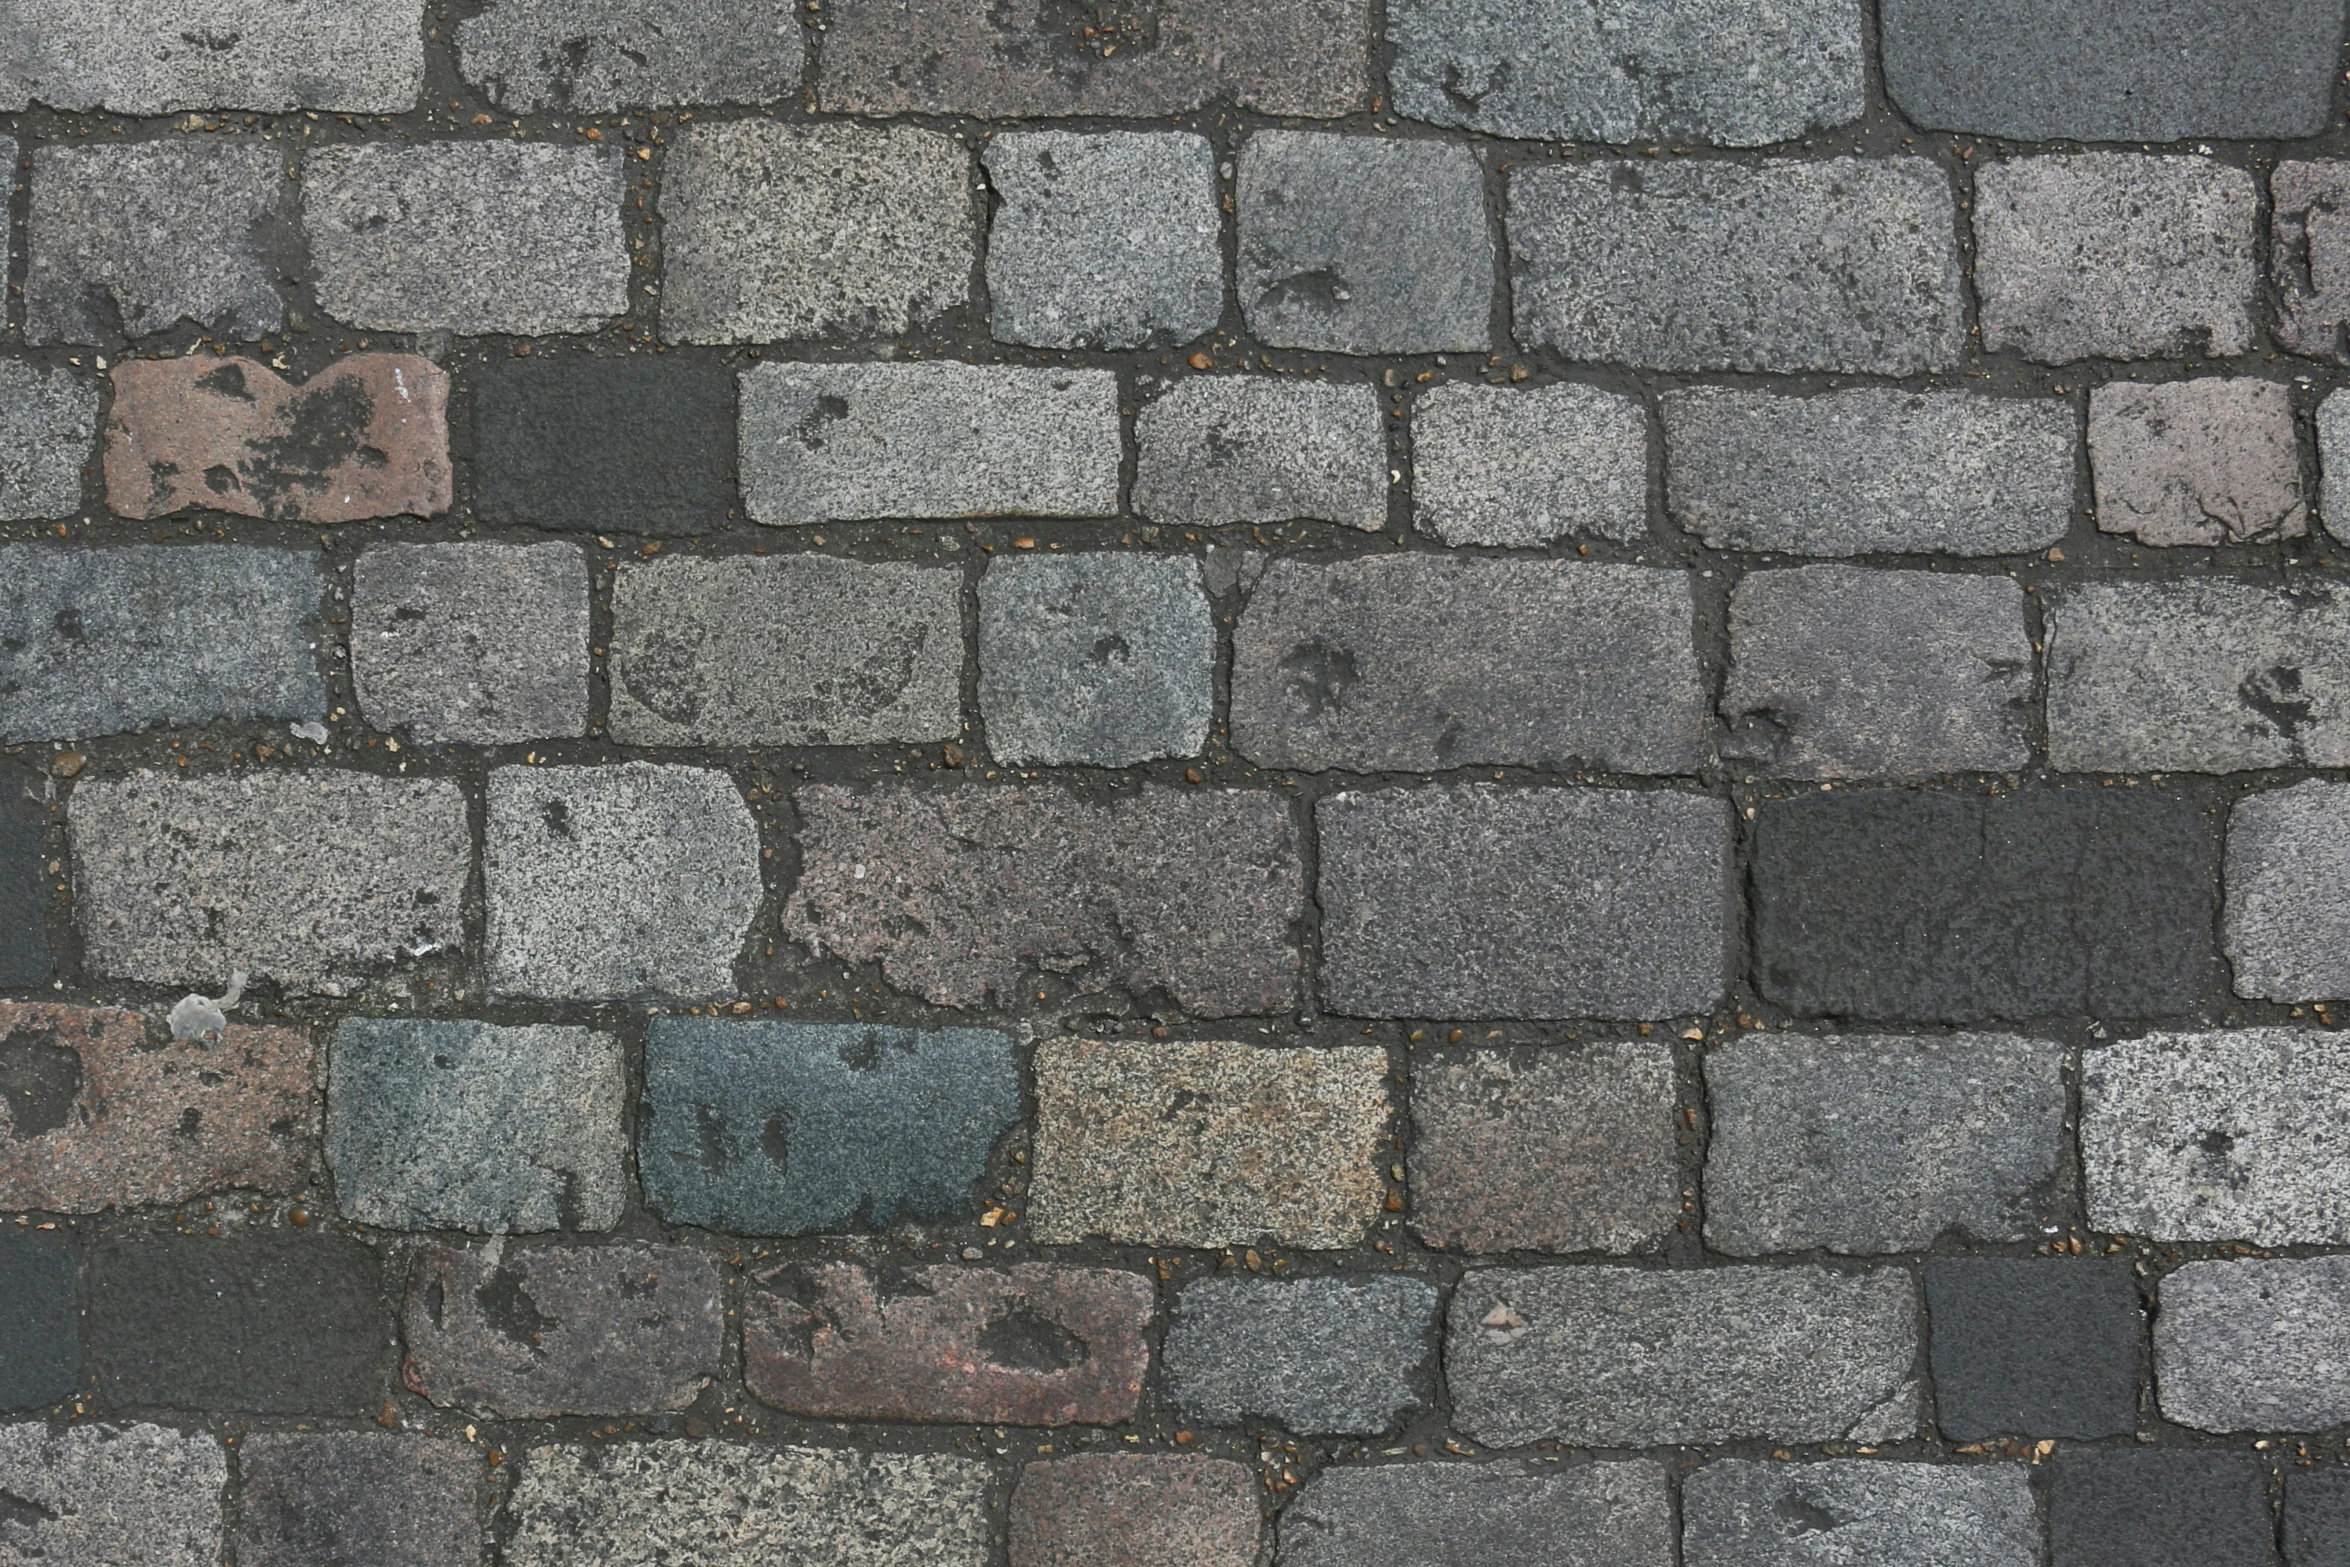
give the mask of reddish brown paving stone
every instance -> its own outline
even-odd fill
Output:
[[[1024,1467],[1012,1498],[1009,1519],[1010,1567],[1253,1567],[1258,1560],[1262,1513],[1253,1474],[1243,1463],[1176,1454],[1086,1454]]]

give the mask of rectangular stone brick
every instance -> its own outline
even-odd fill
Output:
[[[742,372],[741,435],[744,498],[751,518],[771,525],[838,520],[1019,515],[1046,517],[1106,516],[1117,512],[1122,443],[1116,377],[1107,371],[934,364],[763,364]]]
[[[90,461],[97,429],[100,395],[96,385],[65,367],[43,366],[17,360],[0,360],[0,520],[17,521],[69,517],[81,508],[85,465]],[[0,167],[15,168],[14,143],[0,137]],[[0,218],[0,245],[8,240],[6,220]]]
[[[1092,801],[1051,786],[919,788],[887,783],[862,790],[821,784],[796,793],[803,867],[782,915],[785,934],[817,955],[854,963],[880,962],[889,984],[943,1006],[1023,1006],[1042,972],[1082,993],[1165,990],[1184,1009],[1209,1017],[1275,1012],[1295,1001],[1300,968],[1295,923],[1304,913],[1305,885],[1296,827],[1285,802],[1265,792],[1182,792],[1149,784],[1130,794]]]
[[[1938,1428],[1953,1441],[1976,1442],[1999,1436],[2092,1440],[2135,1432],[2146,1365],[2146,1315],[2128,1257],[1929,1257],[1924,1272]]]
[[[1185,1453],[1081,1453],[1069,1457],[1024,1465],[1011,1499],[1008,1524],[1010,1567],[1093,1567],[1112,1562],[1169,1562],[1204,1567],[1258,1567],[1262,1529],[1255,1475],[1244,1464]]]
[[[1100,1234],[1120,1243],[1216,1247],[1263,1241],[1301,1248],[1336,1249],[1356,1244],[1381,1210],[1384,1190],[1378,1165],[1389,1135],[1385,1053],[1373,1046],[1264,1048],[1236,1043],[1130,1043],[1059,1039],[1039,1043],[1033,1059],[1038,1103],[1030,1195],[1032,1227],[1041,1243],[1062,1245]]]
[[[157,984],[216,984],[237,968],[296,992],[345,995],[404,956],[420,957],[464,944],[464,897],[473,859],[467,804],[461,786],[448,780],[396,779],[325,769],[305,774],[257,774],[189,779],[148,771],[80,783],[68,805],[68,828],[76,879],[76,911],[87,965],[96,973]]]
[[[74,0],[13,0],[8,17],[12,45],[0,62],[0,110],[21,110],[34,103],[64,111],[101,110],[140,117],[196,108],[278,113],[300,108],[362,114],[396,114],[414,107],[424,76],[423,0],[208,0],[198,8],[171,0],[117,0],[93,6]]]
[[[626,108],[709,103],[762,104],[798,100],[805,52],[798,6],[787,0],[495,0],[482,13],[459,20],[454,35],[461,75],[508,111],[607,114]]]
[[[2285,1559],[2293,1567],[2339,1567],[2350,1558],[2350,1471],[2336,1465],[2291,1473],[2285,1484],[2282,1513]]]
[[[1565,536],[1584,535],[1634,544],[1647,536],[1648,426],[1645,408],[1632,398],[1564,381],[1520,391],[1460,382],[1437,386],[1416,399],[1411,416],[1414,510],[1419,528],[1451,545],[1539,546]]]
[[[476,509],[485,521],[550,529],[575,529],[672,536],[719,530],[735,515],[735,373],[725,365],[671,355],[578,359],[514,359],[492,362],[471,384]]]
[[[241,1437],[236,1449],[241,1482],[235,1543],[237,1567],[313,1567],[323,1560],[346,1567],[481,1567],[482,1548],[475,1510],[489,1472],[482,1449],[453,1439],[382,1432],[257,1433]]]
[[[389,544],[366,550],[352,571],[351,670],[359,705],[373,728],[400,731],[420,740],[489,745],[586,734],[590,710],[590,587],[583,551],[570,544],[503,545],[468,540],[441,544]]]
[[[2299,441],[2290,391],[2283,383],[2248,378],[2205,377],[2153,385],[2113,382],[2094,388],[2090,401],[2089,444],[2095,472],[2098,528],[2108,533],[2128,533],[2144,544],[2213,546],[2301,537],[2308,533],[2308,508],[2302,496]]]
[[[1576,1446],[1638,1447],[1751,1439],[1889,1441],[1913,1435],[1919,1416],[1919,1389],[1910,1372],[1917,1347],[1915,1289],[1908,1273],[1894,1268],[1853,1274],[1815,1267],[1744,1267],[1662,1271],[1589,1266],[1471,1270],[1456,1289],[1449,1309],[1445,1354],[1456,1428],[1489,1445],[1518,1445],[1549,1436]]]
[[[2150,1018],[2190,1011],[2220,986],[2212,949],[2218,857],[2217,822],[2191,797],[2156,789],[2043,789],[1994,796],[1885,790],[1806,794],[1760,804],[1751,879],[1756,978],[1767,998],[1798,1013],[1962,1023],[2086,1013],[2099,1018]]]
[[[745,1385],[759,1399],[796,1414],[830,1418],[915,1420],[1048,1426],[1125,1423],[1135,1416],[1150,1357],[1148,1338],[1157,1294],[1142,1274],[1031,1262],[999,1270],[936,1264],[893,1278],[850,1263],[791,1265],[759,1278],[745,1305]]]
[[[218,1438],[208,1432],[183,1433],[157,1425],[133,1423],[53,1427],[43,1421],[0,1426],[0,1489],[15,1505],[0,1526],[0,1548],[20,1563],[103,1563],[107,1567],[212,1567],[221,1557],[227,1459]]]
[[[2279,1001],[2308,1001],[2350,995],[2350,906],[2340,890],[2350,884],[2350,786],[2315,778],[2286,788],[2239,797],[2229,815],[2226,857],[2226,900],[2221,942],[2233,967],[2235,992],[2241,996]]]
[[[1774,161],[1752,166],[1713,161],[1661,164],[1606,160],[1521,165],[1511,176],[1509,229],[1517,339],[1585,360],[1667,370],[1843,371],[1905,376],[1956,365],[1965,340],[1953,194],[1941,168],[1920,157]]]
[[[2268,282],[2281,302],[2275,331],[2279,342],[2291,352],[2341,363],[2350,361],[2350,256],[2350,227],[2342,221],[2350,206],[2350,162],[2328,161],[2280,161],[2269,176],[2273,208]]]
[[[1722,993],[1730,890],[1730,820],[1719,800],[1675,792],[1468,786],[1335,794],[1318,802],[1324,1005],[1359,1016],[1660,1017],[1707,1010]]]
[[[992,755],[1011,764],[1122,766],[1200,752],[1213,714],[1217,660],[1215,620],[1193,557],[1105,553],[996,559],[979,583],[979,699]]]
[[[1309,519],[1375,532],[1386,524],[1389,468],[1376,391],[1367,385],[1235,376],[1182,379],[1142,407],[1135,424],[1139,453],[1132,500],[1137,513],[1165,524],[1209,526]]]
[[[1618,565],[1401,554],[1328,561],[1276,560],[1255,586],[1234,632],[1230,727],[1235,749],[1261,766],[1366,772],[1506,764],[1660,774],[1696,773],[1713,755],[1709,686],[1693,645],[1698,612],[1687,573]]]
[[[1834,1561],[1893,1560],[1929,1567],[2042,1567],[2041,1526],[2028,1468],[2012,1464],[1953,1465],[1850,1460],[1796,1464],[1739,1460],[1710,1463],[1689,1476],[1683,1485],[1683,1559],[1692,1567],[1803,1567]]]
[[[70,1396],[78,1386],[80,1364],[77,1297],[78,1249],[64,1237],[37,1233],[0,1234],[0,1408],[15,1410],[43,1408]]]
[[[1661,1464],[1643,1461],[1559,1465],[1533,1460],[1503,1460],[1475,1463],[1430,1462],[1327,1468],[1309,1479],[1280,1514],[1280,1561],[1288,1567],[1414,1567],[1437,1561],[1452,1567],[1669,1567],[1678,1560],[1666,1471]]]
[[[1179,1412],[1209,1425],[1228,1426],[1266,1422],[1297,1433],[1379,1434],[1400,1429],[1414,1411],[1433,1403],[1437,1329],[1442,1299],[1437,1287],[1423,1279],[1389,1276],[1282,1279],[1207,1277],[1186,1286],[1176,1297],[1163,1351],[1165,1393]]]
[[[2350,1256],[2192,1262],[2163,1277],[2154,1335],[2154,1373],[2163,1415],[2171,1421],[2209,1431],[2283,1430],[2316,1431],[2350,1419]]]
[[[46,873],[44,847],[46,810],[37,816],[21,769],[0,767],[0,984],[19,986],[47,983],[53,967],[48,930],[52,882]]]
[[[962,732],[960,684],[964,661],[960,570],[805,554],[779,557],[680,557],[624,568],[614,580],[609,729],[617,742],[638,745],[865,745],[950,739]]]
[[[2184,1449],[2140,1450],[2126,1447],[2065,1449],[2045,1475],[2050,1558],[2055,1567],[2277,1567],[2275,1517],[2267,1496],[2267,1471],[2253,1453]]]

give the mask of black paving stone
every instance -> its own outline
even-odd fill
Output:
[[[80,1363],[76,1295],[77,1254],[69,1242],[47,1233],[0,1234],[0,1409],[43,1408],[71,1394],[77,1383]]]
[[[236,1557],[239,1567],[473,1567],[481,1558],[476,1495],[488,1470],[481,1449],[459,1441],[387,1432],[256,1433],[238,1447],[242,1479]]]
[[[45,983],[51,975],[52,961],[47,932],[48,887],[41,860],[42,824],[29,816],[22,800],[24,774],[16,768],[0,769],[0,986],[26,986]]]
[[[1925,1270],[1938,1422],[1946,1437],[1971,1442],[1999,1435],[2077,1439],[2123,1436],[2134,1431],[2145,1358],[2145,1318],[2130,1265],[2126,1259],[1952,1258],[1932,1259]]]
[[[723,366],[665,356],[648,359],[517,362],[493,369],[473,390],[474,465],[479,484],[476,509],[488,522],[676,536],[723,526],[735,501],[736,414],[734,373]]]
[[[2318,1469],[2288,1471],[2284,1495],[2284,1551],[2290,1567],[2350,1567],[2350,1468],[2331,1467]]]
[[[2086,1449],[2067,1452],[2035,1472],[2035,1481],[2049,1488],[2051,1567],[2273,1567],[2278,1562],[2275,1523],[2266,1494],[2262,1469],[2252,1454],[2178,1450]]]

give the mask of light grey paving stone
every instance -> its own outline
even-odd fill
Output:
[[[742,486],[749,514],[758,522],[783,525],[859,519],[993,516],[1090,517],[1116,513],[1123,451],[1116,376],[1108,371],[931,363],[762,364],[742,373],[740,404]]]
[[[594,332],[628,309],[630,261],[621,223],[622,153],[617,147],[536,145],[502,140],[400,145],[381,143],[320,148],[307,156],[304,172],[304,223],[318,303],[327,314],[354,327],[389,331],[535,335]]]
[[[2330,767],[2350,764],[2350,604],[2324,591],[2299,593],[2220,579],[2083,582],[2045,593],[2048,745],[2051,764],[2061,771],[2222,772],[2300,765]]]
[[[2229,815],[2225,867],[2226,895],[2221,942],[2234,970],[2234,989],[2241,996],[2287,1002],[2350,997],[2350,785],[2313,778],[2290,787],[2239,797]]]
[[[52,145],[33,151],[24,294],[27,342],[96,344],[168,330],[183,319],[231,339],[250,340],[280,328],[285,314],[276,283],[298,263],[288,153],[256,137],[222,137],[109,145]]]
[[[10,171],[11,190],[19,176],[18,145],[12,137],[0,136],[0,166]],[[13,209],[15,204],[12,196],[6,211],[0,211],[0,245],[8,245],[10,255],[14,255]]]
[[[503,767],[489,775],[485,845],[489,984],[494,994],[554,998],[618,998],[642,994],[725,995],[734,991],[733,964],[764,894],[757,826],[731,778],[720,770],[633,762],[601,767]]]
[[[681,556],[624,568],[614,580],[609,728],[616,741],[641,745],[859,745],[949,739],[961,732],[960,681],[963,664],[960,573],[955,568],[862,562],[804,554],[766,558]]]
[[[2133,535],[2143,544],[2215,546],[2304,536],[2309,528],[2301,488],[2299,443],[2289,389],[2282,383],[2245,378],[2206,377],[2154,385],[2110,382],[2093,389],[2087,425],[2100,529]]]
[[[1824,564],[1750,573],[1737,584],[1729,606],[1731,663],[1719,709],[1731,730],[1722,751],[1783,776],[1807,778],[1915,778],[1956,771],[2003,771],[2026,766],[2028,706],[2034,695],[2034,660],[2021,585],[2005,576],[1871,570]]]
[[[1002,134],[987,142],[982,158],[997,201],[989,233],[987,267],[993,334],[998,340],[1051,348],[1122,348],[1187,342],[1215,328],[1224,305],[1215,150],[1206,138],[1188,133],[1034,131]]]
[[[1212,611],[1201,587],[1197,562],[1189,556],[1090,553],[995,559],[978,585],[980,697],[991,754],[1009,764],[1120,766],[1161,757],[1191,756],[1201,750],[1212,714],[1217,649]]]
[[[1237,292],[1252,335],[1270,345],[1360,355],[1482,350],[1490,344],[1495,262],[1485,208],[1483,170],[1473,149],[1459,143],[1260,129],[1242,146],[1237,164]]]
[[[461,1229],[482,1233],[612,1228],[627,1196],[625,1112],[628,1070],[616,1035],[557,1025],[504,1026],[469,1020],[355,1018],[337,1028],[329,1059],[326,1148],[342,1213],[358,1222],[396,1230]]]
[[[0,1426],[0,1492],[12,1504],[0,1519],[0,1559],[15,1564],[88,1564],[92,1567],[213,1567],[221,1560],[226,1458],[218,1439],[206,1431],[187,1434],[150,1424],[132,1423],[51,1428],[45,1421]]]
[[[362,553],[352,573],[351,668],[360,708],[374,728],[403,731],[419,740],[489,744],[586,734],[590,700],[590,589],[586,555],[572,544],[500,545],[468,540],[464,543],[383,545]]]
[[[1710,1463],[1687,1477],[1683,1486],[1683,1558],[1690,1567],[1837,1567],[1856,1562],[1896,1560],[1919,1567],[2040,1567],[2041,1525],[2027,1467],[2016,1464],[1947,1465],[1854,1459],[1796,1464],[1739,1460]]]
[[[1632,566],[1411,553],[1330,561],[1276,560],[1253,591],[1234,631],[1230,724],[1235,748],[1260,766],[1372,771],[1508,764],[1660,774],[1695,773],[1712,755],[1712,725],[1694,639],[1697,611],[1687,573]]]
[[[684,127],[671,145],[661,199],[666,257],[660,329],[670,340],[699,343],[895,337],[966,304],[978,249],[970,152],[958,139],[929,129],[837,123],[802,125],[752,119]]]
[[[1489,1445],[1517,1445],[1552,1437],[1572,1446],[1633,1447],[1759,1439],[1793,1442],[1897,1440],[1915,1434],[1920,1392],[1911,1374],[1918,1347],[1915,1288],[1909,1273],[1888,1267],[1857,1274],[1814,1266],[1644,1270],[1613,1266],[1555,1266],[1529,1269],[1474,1269],[1456,1286],[1447,1319],[1445,1362],[1457,1429]]]
[[[1413,1410],[1431,1403],[1441,1294],[1434,1284],[1408,1276],[1277,1278],[1214,1276],[1189,1284],[1175,1297],[1162,1356],[1165,1393],[1182,1413],[1205,1424],[1228,1427],[1265,1420],[1295,1433],[1380,1434],[1398,1429]]]
[[[1374,531],[1386,525],[1389,467],[1377,391],[1370,386],[1266,377],[1220,376],[1183,378],[1142,407],[1135,424],[1139,451],[1133,496],[1135,511],[1157,522],[1204,526],[1311,519]]]
[[[1705,386],[1668,392],[1660,399],[1667,447],[1666,499],[1673,519],[1715,548],[1780,551],[1818,556],[1900,553],[1995,555],[2042,549],[2064,537],[2072,510],[2078,416],[2066,400],[1868,387],[1803,397]]]
[[[1414,508],[1418,527],[1448,544],[1532,547],[1577,534],[1634,543],[1647,535],[1647,413],[1636,399],[1566,382],[1523,390],[1461,382],[1437,387],[1417,399],[1411,414]]]
[[[805,53],[799,6],[791,0],[494,0],[482,12],[459,21],[454,34],[460,74],[500,106],[516,112],[559,111],[602,114],[625,108],[681,104],[797,102]]]
[[[233,109],[277,113],[298,109],[391,115],[413,108],[424,77],[424,0],[206,0],[199,6],[180,0],[11,0],[0,19],[9,47],[0,56],[0,110],[20,110],[35,103],[66,112],[96,109],[141,116],[188,109]]]
[[[1665,1469],[1653,1461],[1565,1465],[1508,1459],[1477,1463],[1420,1463],[1326,1468],[1305,1482],[1280,1513],[1278,1560],[1286,1567],[1416,1567],[1435,1561],[1451,1567],[1670,1567],[1675,1561],[1673,1523]]]
[[[2278,342],[2291,352],[2341,363],[2350,362],[2350,227],[2341,220],[2350,206],[2350,161],[2281,161],[2269,176],[2273,208],[2268,283],[2275,289],[2280,307],[2275,329]]]
[[[2161,1278],[2153,1341],[2155,1381],[2162,1413],[2173,1422],[2215,1432],[2258,1430],[2314,1431],[2350,1422],[2350,1257],[2336,1255],[2293,1259],[2239,1259],[2192,1262]]]
[[[1757,1035],[1736,1038],[1707,1051],[1704,1067],[1713,1124],[1705,1167],[1706,1239],[1717,1251],[1748,1256],[1816,1248],[1860,1254],[1923,1250],[1950,1231],[1981,1242],[2032,1238],[2059,1201],[2065,1130],[2064,1047],[2052,1042],[1981,1033],[1922,1037]]]
[[[1509,234],[1517,340],[1557,349],[1572,359],[1669,370],[1840,371],[1909,375],[1956,365],[1965,342],[1954,198],[1945,172],[1922,157],[1769,161],[1754,166],[1712,160],[1668,163],[1597,160],[1522,165],[1510,175]]]
[[[397,962],[463,947],[464,900],[474,861],[464,792],[455,781],[370,776],[331,768],[193,779],[151,771],[80,782],[68,803],[68,825],[76,882],[76,916],[91,972],[157,984],[191,983],[211,994],[238,968],[293,993],[347,994]]]
[[[1754,147],[1858,119],[1864,110],[1865,77],[1862,7],[1854,0],[1791,5],[1783,0],[1646,0],[1601,11],[1573,0],[1399,0],[1387,23],[1398,54],[1392,72],[1397,111],[1409,117],[1513,138],[1628,143],[1657,141]]]
[[[0,360],[0,520],[15,521],[69,517],[81,507],[84,471],[94,455],[100,397],[98,387],[65,367],[46,367],[15,360]],[[13,144],[0,138],[0,166],[14,167]],[[0,245],[8,241],[6,221],[0,218]]]
[[[2321,482],[2319,512],[2340,532],[2350,535],[2350,399],[2338,391],[2328,394],[2319,405],[2316,418]]]
[[[2091,357],[2124,359],[2233,356],[2250,348],[2253,334],[2255,184],[2248,171],[2205,158],[2124,153],[2082,153],[1987,161],[1977,172],[1973,215],[1984,348],[2054,365]]]
[[[2154,1034],[2089,1050],[2082,1064],[2081,1148],[2089,1213],[2098,1230],[2176,1241],[2246,1241],[2262,1246],[2337,1245],[2350,1241],[2350,1048],[2331,1035],[2280,1028],[2255,1028],[2202,1034]]]

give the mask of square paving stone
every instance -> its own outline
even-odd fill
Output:
[[[735,510],[736,374],[726,366],[677,354],[650,356],[513,360],[494,364],[471,382],[474,472],[479,513],[488,522],[673,537],[721,527]]]
[[[454,33],[460,74],[500,106],[517,113],[607,114],[625,108],[718,103],[764,104],[798,99],[805,53],[800,7],[791,0],[494,0],[486,9],[459,22]]]
[[[73,1393],[79,1383],[80,1357],[77,1282],[80,1258],[77,1247],[63,1236],[37,1233],[0,1233],[0,1409],[29,1410],[54,1404]]]
[[[2128,1258],[1935,1257],[1926,1262],[1925,1284],[1939,1428],[1953,1441],[1978,1442],[1997,1436],[2088,1440],[2128,1435],[2137,1428],[2140,1391],[2147,1368],[2146,1315]]]
[[[1648,415],[1638,400],[1584,385],[1559,383],[1523,390],[1458,382],[1437,387],[1418,398],[1411,412],[1414,508],[1418,527],[1450,545],[1538,546],[1564,536],[1587,535],[1631,544],[1648,534]]]
[[[1208,1425],[1229,1426],[1264,1421],[1296,1433],[1376,1434],[1398,1430],[1414,1410],[1434,1402],[1435,1336],[1443,1298],[1434,1284],[1416,1278],[1327,1276],[1284,1280],[1211,1276],[1188,1285],[1176,1296],[1161,1357],[1165,1392],[1180,1412]]]
[[[1205,741],[1213,707],[1216,642],[1214,622],[1195,561],[1187,556],[1088,553],[994,560],[979,583],[979,699],[992,755],[1006,764],[1123,766],[1157,758],[1195,756]]]
[[[81,507],[85,468],[93,456],[100,400],[99,386],[71,369],[0,359],[0,519],[15,521],[69,517]],[[0,139],[0,158],[13,168],[12,143]],[[6,240],[6,223],[0,220],[0,243]]]
[[[2307,508],[2302,495],[2299,441],[2289,389],[2283,383],[2246,378],[2207,377],[2154,385],[2113,382],[2094,388],[2087,426],[2100,530],[2133,535],[2143,544],[2216,546],[2301,537],[2308,532]]]
[[[245,1436],[236,1448],[241,1479],[236,1546],[238,1567],[469,1567],[479,1567],[483,1551],[475,1507],[489,1471],[480,1447],[459,1441],[387,1432],[262,1433]]]
[[[1091,1453],[1024,1465],[1009,1506],[1010,1567],[1257,1567],[1261,1531],[1256,1477],[1244,1463],[1183,1454]]]
[[[353,570],[351,608],[351,669],[360,708],[374,728],[400,731],[419,740],[489,745],[585,734],[590,708],[590,593],[587,561],[579,547],[558,543],[512,546],[470,541],[457,544],[389,544],[366,551]]]
[[[2188,1263],[2162,1277],[2154,1336],[2155,1383],[2163,1416],[2180,1425],[2221,1433],[2261,1430],[2317,1431],[2350,1422],[2350,1257],[2338,1255],[2296,1258],[2228,1259]]]
[[[2054,1465],[2040,1470],[2046,1488],[2051,1567],[2275,1567],[2278,1561],[2276,1521],[2266,1494],[2266,1472],[2253,1453],[2241,1452],[2080,1448],[2060,1451]]]

